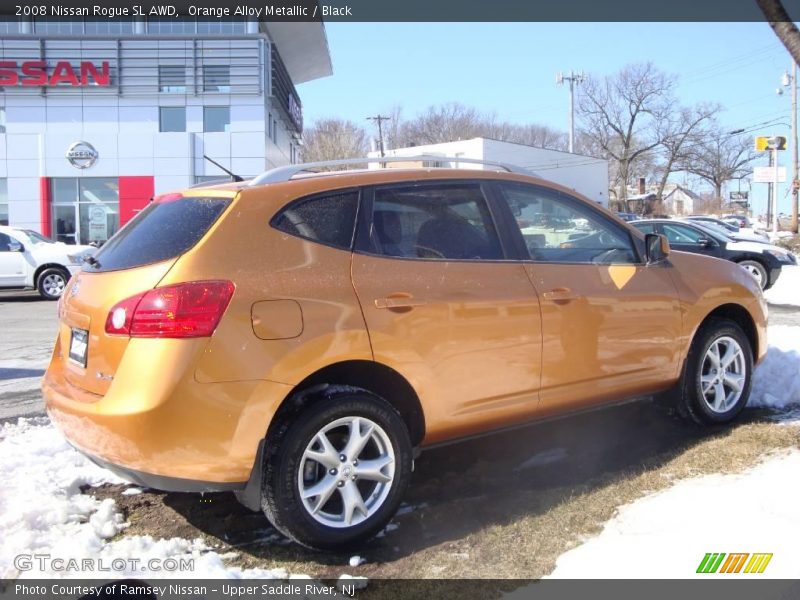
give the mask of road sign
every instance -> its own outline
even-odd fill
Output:
[[[730,198],[733,202],[733,200],[748,200],[749,196],[749,192],[745,191],[730,191]]]
[[[773,183],[775,180],[775,168],[768,166],[762,166],[760,167],[754,167],[753,172],[753,182],[758,183]],[[780,184],[786,181],[786,167],[778,167],[778,176],[777,180]]]
[[[755,151],[781,150],[786,150],[786,137],[782,136],[757,136],[755,139]]]

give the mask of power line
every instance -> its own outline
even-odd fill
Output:
[[[378,114],[378,115],[367,117],[367,120],[373,121],[377,123],[378,131],[379,135],[378,136],[380,154],[381,158],[385,156],[384,143],[383,139],[382,126],[383,121],[387,121],[391,120],[391,117]]]

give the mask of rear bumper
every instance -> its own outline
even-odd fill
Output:
[[[114,464],[87,453],[82,452],[90,461],[124,479],[140,486],[168,492],[182,492],[195,493],[237,491],[245,490],[247,482],[228,483],[193,480],[142,472]]]
[[[181,340],[133,340],[105,395],[92,394],[69,382],[65,372],[76,367],[65,362],[58,342],[43,382],[43,393],[48,414],[70,443],[92,460],[131,481],[148,487],[170,491],[216,491],[241,489],[251,476],[260,441],[264,438],[275,411],[291,390],[291,386],[265,381],[247,381],[200,383],[195,380],[193,366],[204,345]]]

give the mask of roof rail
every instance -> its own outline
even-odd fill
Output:
[[[290,180],[296,175],[303,172],[321,168],[374,163],[409,162],[445,162],[478,164],[495,167],[513,173],[532,175],[533,173],[521,167],[490,161],[461,157],[453,157],[430,155],[409,156],[373,157],[344,159],[295,164],[275,168],[264,172],[253,179],[248,185],[255,186],[264,184],[285,182]]]

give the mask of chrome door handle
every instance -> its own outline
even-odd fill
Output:
[[[375,299],[374,302],[375,307],[379,309],[409,309],[415,307],[424,305],[426,302],[419,300],[415,300],[411,294],[405,293],[395,293],[383,298]]]
[[[569,288],[559,287],[542,294],[543,299],[555,302],[567,302],[576,299],[578,296],[572,292]]]

